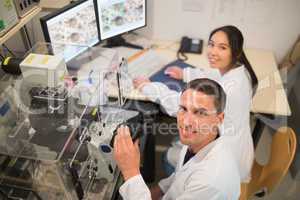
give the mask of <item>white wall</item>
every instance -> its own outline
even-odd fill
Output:
[[[268,49],[274,51],[277,61],[280,62],[283,57],[291,47],[300,33],[300,0],[148,0],[148,26],[140,31],[148,36],[156,39],[179,40],[184,35],[192,37],[198,37],[207,40],[210,31],[219,26],[227,24],[232,24],[238,26],[243,33],[245,40],[245,47]],[[30,34],[33,41],[40,41],[44,39],[41,30],[39,20],[39,15],[33,21],[28,23],[27,27],[29,28]],[[16,36],[8,41],[7,45],[16,51],[25,51],[20,38],[17,33]],[[192,1],[200,3],[199,11],[187,11],[182,9],[182,1]],[[40,15],[41,17],[47,13],[43,12]]]
[[[142,32],[153,38],[160,39],[179,40],[184,34],[193,37],[199,37],[207,41],[210,31],[217,27],[222,25],[233,24],[240,28],[243,33],[245,40],[245,47],[266,49],[274,51],[277,61],[280,61],[296,40],[300,33],[300,0],[148,0],[148,15],[149,19],[147,28]],[[183,10],[182,6],[184,1],[193,1],[200,4],[199,11],[191,11]]]

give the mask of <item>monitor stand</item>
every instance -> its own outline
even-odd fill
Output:
[[[109,48],[122,46],[130,48],[139,49],[143,49],[143,47],[138,45],[136,45],[126,42],[126,40],[121,36],[117,36],[109,39],[107,39],[107,44],[103,47],[107,47]]]

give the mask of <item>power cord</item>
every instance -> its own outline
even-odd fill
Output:
[[[31,39],[31,41],[34,45],[36,42],[36,37],[34,29],[35,28],[34,23],[35,25],[35,20],[31,20],[30,27],[30,32],[29,30],[30,34],[29,36],[28,34],[29,40]],[[31,35],[31,38],[30,37]]]
[[[1,44],[4,46],[2,47],[6,47],[5,48],[12,56],[16,57],[16,56],[5,44]]]

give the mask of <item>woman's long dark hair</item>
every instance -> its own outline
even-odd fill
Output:
[[[234,65],[238,63],[240,63],[244,65],[248,72],[251,78],[251,82],[253,91],[253,95],[255,92],[257,87],[258,81],[257,77],[254,72],[254,71],[245,54],[243,50],[243,44],[244,40],[243,36],[241,32],[238,28],[234,26],[229,25],[227,26],[220,27],[214,30],[210,33],[209,40],[210,40],[213,35],[217,32],[220,31],[224,32],[227,36],[231,49],[232,55],[232,64]]]

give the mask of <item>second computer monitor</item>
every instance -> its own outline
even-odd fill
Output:
[[[127,32],[146,26],[146,0],[96,0],[97,4],[97,12],[99,24],[100,32],[100,39],[103,40],[108,39]]]

